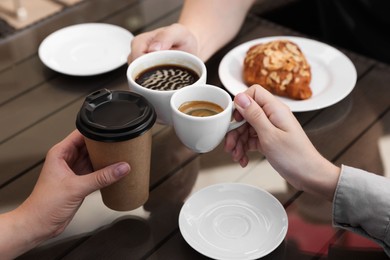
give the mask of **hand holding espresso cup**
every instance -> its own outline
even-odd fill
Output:
[[[185,146],[198,153],[205,153],[211,151],[221,143],[226,133],[244,124],[245,120],[239,122],[232,120],[232,116],[234,109],[233,102],[229,94],[224,90],[216,86],[204,84],[198,85],[188,86],[179,90],[173,94],[170,102],[173,126],[178,137]]]

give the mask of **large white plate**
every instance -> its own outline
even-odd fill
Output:
[[[299,37],[283,36],[269,37],[257,39],[242,44],[236,47],[226,54],[222,60],[219,67],[219,77],[226,89],[234,95],[244,91],[248,88],[243,81],[242,77],[243,63],[247,50],[252,46],[256,44],[282,39],[290,40],[298,45],[306,57],[311,67],[312,79],[310,85],[313,93],[312,97],[306,100],[294,100],[287,98],[279,97],[284,103],[288,105],[293,112],[298,112],[316,110],[335,104],[347,96],[355,86],[357,77],[356,69],[350,59],[341,52],[334,48],[326,44],[313,40]]]
[[[223,183],[207,187],[195,193],[186,201],[181,210],[179,216],[179,227],[182,234],[187,243],[199,252],[209,257],[216,259],[238,259],[242,260],[259,258],[268,254],[278,247],[285,237],[288,227],[288,222],[287,215],[283,207],[278,200],[266,191],[250,185],[235,183]]]
[[[115,69],[123,65],[127,62],[127,57],[130,52],[130,44],[134,34],[121,27],[115,25],[100,23],[86,23],[66,27],[54,32],[45,38],[40,45],[38,53],[41,60],[46,66],[58,72],[69,75],[78,76],[89,76],[104,73]]]

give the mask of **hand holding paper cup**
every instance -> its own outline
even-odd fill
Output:
[[[142,96],[128,91],[112,91],[104,89],[95,92],[87,96],[77,116],[76,125],[79,130],[84,136],[89,155],[94,169],[97,170],[114,163],[122,161],[128,162],[132,169],[130,174],[119,181],[101,190],[102,199],[105,205],[113,210],[124,211],[132,210],[141,206],[147,201],[149,194],[149,187],[152,133],[151,129],[155,122],[156,116],[153,106]]]
[[[172,116],[173,126],[177,135],[184,145],[196,152],[201,153],[209,152],[219,145],[226,133],[244,124],[244,120],[239,122],[232,120],[232,115],[234,108],[232,100],[229,94],[224,90],[218,87],[210,85],[194,85],[179,90],[173,94],[170,103]]]

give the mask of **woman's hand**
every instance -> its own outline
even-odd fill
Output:
[[[247,152],[256,150],[262,153],[279,174],[284,178],[298,190],[305,190],[314,193],[320,193],[331,200],[338,180],[340,169],[328,161],[317,151],[292,113],[289,108],[270,93],[259,85],[253,85],[244,93],[238,94],[235,98],[235,102],[236,108],[239,114],[235,114],[237,121],[244,117],[248,122],[241,127],[228,133],[225,140],[225,150],[231,154],[233,160],[239,162],[243,168],[248,164],[248,159]]]

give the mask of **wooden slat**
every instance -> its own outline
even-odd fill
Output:
[[[44,83],[25,94],[18,97],[10,102],[3,105],[0,111],[0,125],[4,126],[1,132],[0,143],[4,143],[15,135],[44,120],[52,114],[60,110],[79,99],[96,90],[104,87],[114,77],[123,77],[124,69],[121,69],[107,75],[87,78],[81,80],[73,77],[57,77],[50,81]]]

